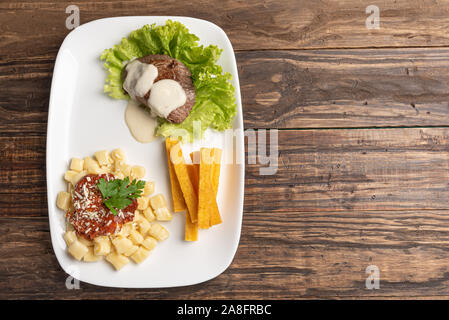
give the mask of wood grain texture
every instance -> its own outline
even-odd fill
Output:
[[[2,1],[0,8],[0,299],[186,299],[415,298],[449,298],[449,191],[449,65],[447,61],[449,41],[449,2],[417,0],[379,1],[375,3],[380,9],[380,30],[369,30],[365,27],[367,0],[220,1],[215,4],[205,0],[179,1],[103,1],[81,0],[76,2],[80,10],[82,23],[105,17],[135,15],[175,15],[196,17],[216,23],[227,33],[236,51],[246,128],[279,128],[279,166],[276,175],[260,176],[260,164],[246,165],[244,217],[240,244],[233,263],[221,276],[202,284],[180,288],[143,290],[104,288],[81,283],[81,290],[66,290],[66,275],[59,266],[51,246],[48,221],[45,173],[45,147],[49,94],[55,58],[63,39],[70,32],[65,27],[67,1],[38,1]],[[380,268],[380,290],[365,289],[366,268],[370,264]]]
[[[449,295],[449,267],[447,263],[449,256],[449,211],[426,211],[339,212],[245,212],[241,241],[232,265],[219,277],[198,285],[166,289],[122,289],[98,287],[81,282],[79,290],[68,290],[65,285],[67,276],[59,266],[52,250],[47,218],[22,219],[16,218],[0,218],[0,287],[7,290],[0,290],[0,298],[65,299],[198,299],[211,298],[234,299],[279,299],[324,298],[419,297],[429,295],[444,297]],[[370,265],[376,265],[380,271],[380,290],[369,290],[365,288],[366,268]]]
[[[426,49],[338,50],[276,51],[264,51],[246,52],[237,54],[244,108],[245,126],[257,128],[323,128],[421,126],[444,126],[449,124],[449,64],[447,60],[449,50],[445,48]]]
[[[246,178],[245,211],[343,211],[360,210],[449,209],[449,128],[403,128],[401,129],[379,129],[375,130],[365,129],[327,130],[287,130],[279,131],[279,166],[276,175],[261,176],[259,170],[261,165],[247,165]]]
[[[365,22],[369,15],[365,11],[368,6],[374,3],[369,0],[322,0],[318,1],[296,0],[277,1],[273,0],[259,1],[242,1],[236,0],[222,1],[216,6],[205,0],[194,0],[182,3],[178,1],[146,1],[142,0],[122,1],[89,1],[82,0],[75,2],[80,10],[81,23],[107,17],[141,15],[163,15],[188,16],[208,20],[222,27],[237,50],[324,48],[333,48],[417,46],[444,46],[449,44],[449,37],[446,31],[449,27],[449,3],[445,1],[435,1],[430,4],[425,0],[375,1],[380,10],[380,30],[367,30]],[[44,55],[50,51],[56,51],[68,31],[65,27],[65,21],[68,16],[65,12],[67,6],[74,3],[67,1],[49,2],[40,0],[31,2],[27,1],[0,2],[0,44],[0,59],[38,55]]]
[[[239,52],[237,58],[243,103],[245,128],[323,128],[374,127],[429,126],[447,126],[449,122],[449,63],[447,59],[449,48],[414,48],[408,49],[269,51]],[[32,57],[0,65],[0,130],[4,136],[46,135],[47,113],[53,64],[52,55],[45,58]]]

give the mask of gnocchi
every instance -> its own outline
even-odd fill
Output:
[[[68,247],[68,251],[75,259],[80,260],[88,253],[88,247],[84,245],[84,244],[77,240],[76,240]]]
[[[83,261],[88,262],[94,262],[102,259],[104,257],[95,254],[94,252],[94,248],[92,247],[88,247],[88,251],[83,257]]]
[[[79,172],[83,171],[84,165],[84,160],[77,158],[72,158],[70,166],[70,170],[74,171]]]
[[[59,208],[63,210],[66,211],[69,209],[71,201],[71,197],[69,193],[64,191],[62,191],[58,193],[57,202],[58,209]]]
[[[132,259],[138,264],[139,264],[145,260],[148,256],[150,252],[150,251],[142,247],[141,247],[137,249],[136,252],[131,255],[131,259]]]
[[[92,240],[88,240],[78,233],[67,218],[66,231],[63,236],[69,254],[78,261],[93,262],[104,260],[111,264],[116,270],[120,270],[131,261],[140,264],[148,257],[150,252],[157,246],[158,242],[167,239],[169,235],[168,230],[155,221],[170,221],[173,216],[169,210],[164,196],[160,194],[150,197],[155,192],[155,183],[147,180],[137,201],[132,219],[125,223],[112,234],[97,236]],[[67,216],[74,209],[76,202],[74,196],[78,182],[91,178],[85,176],[91,174],[112,174],[115,179],[122,179],[129,177],[130,181],[136,179],[141,180],[146,174],[145,167],[136,165],[132,166],[126,163],[126,156],[124,151],[119,148],[111,151],[103,150],[96,151],[93,157],[72,158],[68,169],[64,174],[64,179],[67,183],[67,191],[58,192],[56,203],[58,208],[65,211]]]
[[[129,259],[126,257],[117,253],[113,252],[106,256],[106,260],[112,264],[116,270],[119,270],[129,263]]]
[[[98,151],[94,153],[94,155],[100,166],[107,166],[110,164],[110,160],[109,153],[107,150],[101,150],[103,151]]]

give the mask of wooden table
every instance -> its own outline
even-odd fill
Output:
[[[188,1],[104,1],[50,2],[40,1],[2,1],[0,8],[0,298],[83,298],[196,299],[224,298],[285,299],[314,298],[449,298],[449,1],[381,0],[265,1]],[[259,175],[260,164],[247,165],[243,227],[240,244],[232,265],[221,276],[202,284],[180,288],[149,290],[111,289],[81,283],[81,290],[68,290],[65,285],[66,275],[59,266],[51,246],[46,203],[45,156],[47,113],[52,72],[57,51],[68,31],[65,26],[68,4],[76,4],[80,10],[81,23],[104,17],[128,15],[177,15],[197,17],[214,22],[224,29],[236,50],[243,102],[245,129],[279,128],[279,168],[274,176]],[[366,267],[376,265],[380,272],[380,289],[366,289]],[[380,29],[368,29],[366,7],[373,4],[380,8]]]

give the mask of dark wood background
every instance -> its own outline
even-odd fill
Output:
[[[184,299],[223,298],[286,299],[315,298],[449,298],[449,1],[389,0],[258,1],[220,0],[214,5],[209,1],[103,1],[81,0],[75,2],[23,1],[0,1],[0,298],[17,299],[27,298],[90,299],[95,298]],[[245,128],[279,128],[279,170],[275,176],[259,176],[259,165],[247,165],[242,238],[233,263],[222,275],[205,283],[188,287],[152,290],[110,289],[81,283],[81,290],[68,290],[65,285],[66,275],[58,265],[51,246],[46,203],[45,148],[48,104],[52,72],[57,51],[69,30],[65,29],[66,7],[70,4],[79,5],[81,23],[104,17],[128,15],[176,15],[197,17],[214,22],[226,31],[236,51],[242,93]],[[365,8],[373,3],[380,8],[380,30],[367,30]],[[365,286],[367,265],[377,265],[380,270],[380,290],[368,290]]]

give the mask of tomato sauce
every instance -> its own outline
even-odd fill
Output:
[[[108,181],[116,179],[113,174],[90,174],[83,177],[76,185],[72,195],[73,205],[73,211],[66,212],[69,221],[74,227],[78,235],[82,236],[87,239],[91,240],[98,236],[111,235],[119,231],[124,223],[134,220],[134,213],[137,208],[137,200],[133,198],[133,202],[127,207],[118,211],[118,215],[114,215],[103,203],[103,197],[97,185],[102,178]]]

